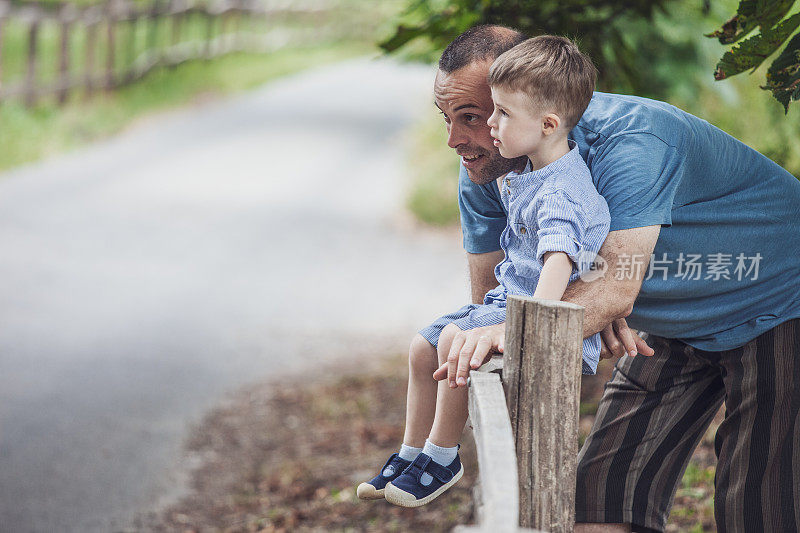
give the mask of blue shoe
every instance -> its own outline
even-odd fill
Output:
[[[404,507],[417,507],[427,504],[453,485],[462,477],[464,470],[458,454],[451,464],[446,467],[440,465],[427,455],[421,452],[414,461],[398,476],[385,487],[385,499],[393,504]]]
[[[387,483],[398,477],[412,462],[400,458],[398,454],[394,453],[384,465],[381,470],[381,473],[369,481],[360,484],[357,488],[357,495],[360,499],[371,500],[380,499],[384,498],[384,491]]]

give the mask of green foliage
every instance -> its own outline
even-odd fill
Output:
[[[752,73],[784,44],[800,26],[800,12],[784,18],[793,8],[796,0],[741,0],[736,15],[726,22],[720,29],[705,36],[716,38],[723,44],[738,43],[725,53],[718,63],[714,74],[715,80],[722,80],[750,69]],[[797,33],[769,68],[766,76],[767,82],[761,89],[772,91],[773,96],[784,106],[784,112],[788,114],[788,107],[791,101],[800,99],[800,33]],[[739,42],[758,26],[760,33]]]
[[[800,33],[795,35],[781,54],[773,63],[768,70],[766,75],[767,83],[763,89],[772,91],[773,95],[784,107],[787,112],[790,100],[800,100]]]
[[[445,226],[456,223],[459,215],[457,199],[459,160],[446,144],[447,138],[446,130],[443,122],[437,114],[432,113],[413,130],[409,150],[409,169],[413,175],[413,180],[407,200],[407,206],[417,220],[429,225],[438,226]]]
[[[663,37],[650,31],[630,31],[631,22],[650,21],[657,12],[665,12],[669,0],[468,0],[412,0],[407,8],[397,19],[395,32],[379,45],[388,53],[403,49],[415,56],[429,60],[436,59],[446,45],[469,27],[479,24],[500,24],[513,27],[528,35],[557,34],[572,38],[594,61],[600,72],[598,83],[599,89],[635,92],[646,92],[650,86],[649,68],[638,55],[641,48],[658,49],[663,47]]]

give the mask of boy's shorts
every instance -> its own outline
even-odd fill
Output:
[[[464,331],[480,327],[494,325],[504,322],[506,318],[506,300],[492,300],[491,303],[477,304],[469,304],[452,313],[442,316],[427,327],[418,332],[434,346],[438,348],[438,339],[445,326],[452,323]]]

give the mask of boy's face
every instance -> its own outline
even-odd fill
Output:
[[[525,163],[518,160],[509,160],[502,157],[493,143],[486,120],[492,114],[493,106],[490,90],[486,80],[491,61],[485,60],[475,62],[451,73],[437,72],[434,88],[435,103],[444,116],[448,133],[448,145],[459,154],[471,180],[479,185],[489,183],[516,167],[522,169]]]
[[[547,128],[545,113],[537,112],[529,97],[523,91],[515,91],[502,87],[491,87],[491,93],[494,104],[494,110],[487,122],[491,129],[490,133],[494,140],[494,145],[498,148],[501,155],[506,158],[513,158],[535,154],[545,136],[544,132]]]

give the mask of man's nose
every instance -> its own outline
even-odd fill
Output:
[[[449,147],[454,149],[458,146],[467,142],[467,140],[461,128],[453,124],[450,128],[448,135],[448,141],[447,143]]]

